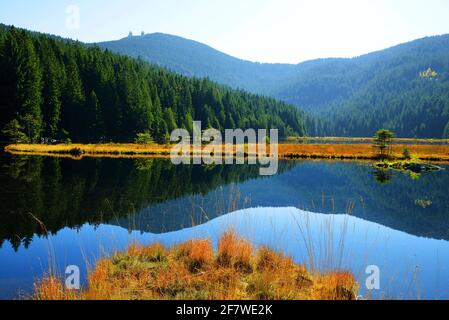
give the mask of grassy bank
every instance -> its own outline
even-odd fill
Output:
[[[371,137],[288,137],[286,141],[315,141],[338,142],[363,142],[370,143],[374,142],[375,138]],[[395,138],[394,141],[395,143],[424,144],[449,144],[449,139],[430,139],[408,138]]]
[[[85,157],[118,157],[122,158],[143,157],[169,157],[172,145],[161,145],[153,144],[149,145],[127,144],[80,144],[42,145],[19,144],[7,146],[4,150],[12,154],[24,155],[61,156],[77,159]],[[279,158],[284,159],[320,159],[373,160],[377,159],[377,151],[373,148],[371,144],[334,144],[330,143],[322,144],[279,144]],[[449,161],[449,145],[406,145],[396,144],[392,146],[392,160],[399,160],[403,159],[403,152],[406,147],[415,158],[424,161],[432,161],[445,162]]]
[[[285,144],[279,146],[280,157],[293,159],[304,158],[345,159],[374,160],[378,160],[378,151],[370,144]],[[397,144],[392,146],[391,160],[402,160],[404,156],[403,152],[406,147],[415,159],[426,161],[449,161],[449,146],[443,145],[405,145]]]
[[[46,155],[64,155],[76,157],[92,156],[96,155],[113,156],[140,155],[169,156],[171,147],[170,145],[163,145],[153,144],[149,145],[131,144],[61,144],[53,145],[31,144],[14,144],[5,147],[5,151],[14,154],[23,154]]]
[[[172,299],[205,300],[213,299],[224,300],[259,300],[282,299],[309,300],[355,300],[358,286],[352,275],[345,272],[334,272],[326,274],[310,273],[302,266],[295,264],[292,259],[263,247],[255,250],[249,242],[238,238],[233,232],[226,232],[219,241],[218,252],[214,252],[210,240],[198,240],[190,241],[168,249],[157,243],[147,247],[133,245],[125,252],[115,254],[110,258],[99,261],[94,270],[89,274],[87,289],[77,292],[63,290],[63,282],[54,277],[48,277],[36,285],[34,298],[38,300],[139,300]]]

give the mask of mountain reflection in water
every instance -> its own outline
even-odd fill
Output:
[[[383,267],[383,287],[392,288],[388,282],[405,282],[395,292],[383,291],[388,295],[407,297],[419,287],[413,277],[425,284],[427,297],[446,297],[444,279],[449,279],[446,268],[449,264],[446,245],[449,238],[449,169],[423,175],[416,179],[399,172],[389,172],[387,180],[380,183],[376,172],[369,163],[310,161],[281,161],[278,175],[270,177],[259,177],[257,166],[175,166],[166,160],[88,159],[77,161],[65,159],[38,157],[13,157],[2,154],[0,158],[0,262],[0,298],[14,297],[19,289],[30,290],[33,280],[48,270],[48,259],[53,256],[62,271],[64,265],[71,262],[85,266],[87,260],[93,262],[100,254],[123,248],[133,239],[148,241],[159,239],[170,242],[192,230],[208,232],[215,240],[219,235],[213,232],[215,226],[236,216],[248,225],[246,235],[260,244],[276,246],[300,260],[311,252],[305,248],[299,249],[304,239],[287,235],[294,231],[284,232],[283,227],[294,230],[296,222],[288,219],[282,208],[298,208],[313,213],[311,217],[327,217],[333,221],[349,220],[347,235],[350,243],[359,242],[359,246],[345,247],[345,260],[337,249],[327,261],[328,265],[345,267],[344,262],[359,276],[363,276],[368,263]],[[242,209],[259,207],[280,209],[267,209],[256,217],[246,211],[240,214],[227,214]],[[363,242],[361,230],[370,225],[370,230]],[[323,252],[316,259],[317,264],[330,255]],[[335,247],[341,243],[336,237],[331,242]],[[357,233],[351,233],[351,222]],[[324,227],[320,234],[324,237],[326,233]],[[428,284],[440,278],[440,283]],[[375,262],[368,259],[374,254]],[[275,223],[276,229],[268,229]],[[441,247],[437,255],[434,251]]]

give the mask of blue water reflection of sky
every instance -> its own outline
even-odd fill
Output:
[[[322,269],[337,267],[351,270],[361,282],[361,294],[364,294],[365,270],[368,265],[377,265],[381,271],[381,290],[373,293],[376,298],[449,299],[449,242],[413,236],[347,215],[328,215],[304,212],[295,208],[255,208],[235,212],[196,227],[159,235],[137,232],[131,232],[118,226],[102,225],[95,227],[87,224],[79,230],[64,229],[47,239],[35,238],[28,249],[21,248],[16,253],[6,242],[0,252],[0,298],[10,298],[15,296],[18,287],[22,288],[25,292],[31,290],[33,281],[49,270],[50,265],[54,266],[61,275],[66,265],[78,265],[85,276],[87,266],[100,257],[125,248],[129,243],[136,242],[147,244],[156,241],[168,246],[193,238],[210,238],[216,247],[220,234],[231,228],[257,245],[264,245],[280,250],[293,257],[299,263],[310,261],[310,253],[312,248],[316,266]],[[334,258],[331,260],[327,259],[329,251]]]

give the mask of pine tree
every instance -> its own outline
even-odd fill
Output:
[[[97,141],[103,136],[104,132],[104,127],[100,105],[96,92],[92,90],[89,95],[86,102],[85,123],[86,123],[85,128],[86,132],[84,134],[85,139],[88,141],[96,140]]]
[[[64,108],[62,114],[62,128],[68,132],[72,139],[77,139],[80,135],[79,125],[83,122],[83,116],[82,107],[85,101],[83,87],[78,68],[75,59],[72,55],[68,56],[66,64],[66,80],[63,99]]]
[[[14,73],[14,77],[16,81],[14,91],[14,100],[16,110],[18,110],[18,119],[23,127],[25,127],[25,131],[28,136],[29,141],[33,142],[37,142],[41,134],[42,128],[42,119],[41,106],[42,102],[41,89],[41,85],[42,75],[38,58],[31,38],[26,32],[22,31],[17,36],[17,41],[15,44],[19,47],[14,50],[12,62]]]
[[[14,99],[15,84],[17,83],[13,61],[13,57],[17,54],[18,46],[16,42],[17,40],[15,36],[17,33],[13,26],[8,33],[0,32],[0,107],[0,129],[4,128],[17,114],[17,108]]]
[[[168,133],[170,134],[173,130],[178,129],[177,123],[176,122],[174,113],[172,109],[170,108],[166,108],[164,111],[164,120],[167,126]]]
[[[394,133],[386,129],[382,129],[378,130],[374,138],[374,148],[378,149],[379,153],[379,159],[384,160],[390,157],[392,152],[392,148],[391,146],[393,141],[394,135]]]
[[[43,118],[46,125],[44,133],[48,137],[54,138],[57,136],[61,115],[61,90],[60,86],[62,78],[57,71],[59,67],[52,51],[47,48],[42,48],[41,59],[43,60],[45,79],[43,87]]]
[[[185,117],[183,128],[187,130],[192,134],[193,134],[193,124],[194,120],[190,112],[187,112],[186,116]]]

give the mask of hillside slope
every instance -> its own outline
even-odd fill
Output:
[[[237,59],[194,41],[163,34],[151,34],[140,37],[129,37],[117,41],[101,43],[100,46],[117,52],[146,60],[187,76],[208,77],[213,80],[237,88],[243,88],[255,93],[262,93],[298,106],[313,114],[320,114],[309,118],[308,122],[309,134],[314,135],[369,136],[380,127],[387,127],[395,131],[399,136],[440,138],[449,135],[449,35],[424,38],[377,52],[350,59],[324,59],[305,62],[297,65],[279,64],[260,64]],[[424,74],[430,68],[430,73]]]
[[[294,75],[295,66],[286,64],[262,64],[238,59],[214,49],[204,44],[176,36],[160,33],[155,33],[142,36],[133,36],[114,41],[98,43],[100,47],[122,54],[141,59],[161,66],[180,74],[191,77],[207,77],[216,82],[257,93],[264,93],[272,87],[273,82],[286,81],[289,77]]]
[[[449,133],[449,36],[439,36],[426,38],[375,53],[353,59],[342,60],[339,64],[327,64],[327,71],[316,72],[317,76],[302,74],[301,79],[284,90],[278,97],[294,103],[296,93],[308,91],[304,88],[311,83],[324,84],[326,74],[329,82],[327,89],[331,94],[323,105],[326,112],[321,118],[324,122],[316,121],[314,125],[309,125],[310,133],[341,136],[367,136],[382,126],[392,130],[399,136],[404,137],[437,138],[448,137]],[[316,96],[320,93],[317,89]],[[313,96],[313,92],[307,92]]]

